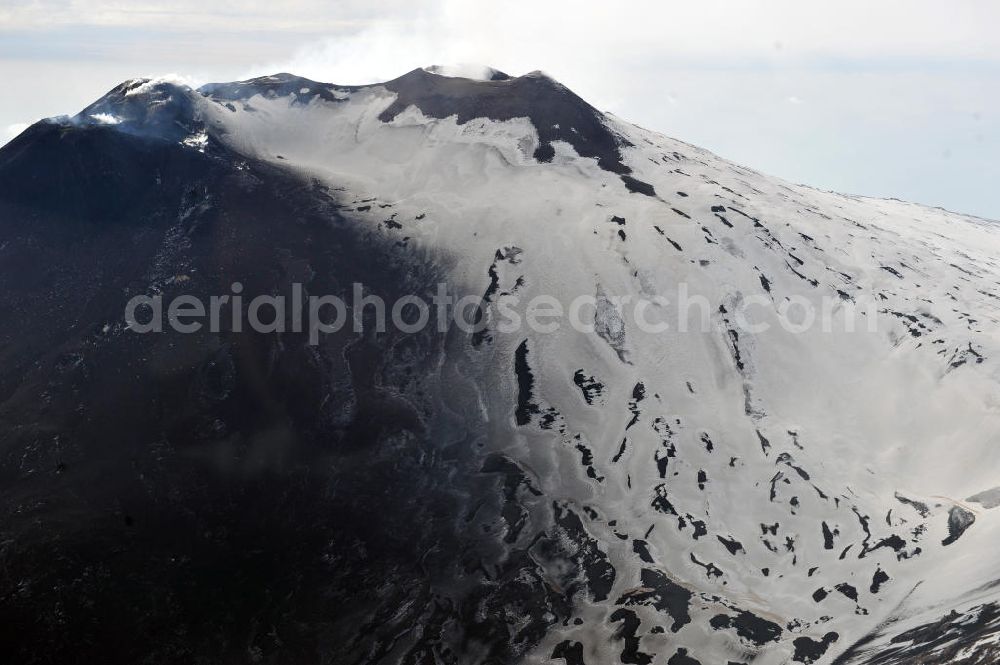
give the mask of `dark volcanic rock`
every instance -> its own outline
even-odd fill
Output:
[[[805,636],[796,638],[793,642],[794,649],[793,660],[808,665],[817,661],[825,654],[831,644],[837,641],[840,635],[832,631],[825,634],[821,640],[815,640]]]
[[[643,569],[641,574],[642,588],[622,597],[616,603],[620,605],[648,605],[669,615],[673,620],[670,628],[672,632],[677,632],[684,626],[691,622],[689,607],[693,596],[692,592],[669,579],[666,575],[659,571],[648,569]]]
[[[954,506],[950,508],[948,515],[948,524],[949,536],[942,541],[942,545],[946,546],[956,542],[975,521],[975,515],[971,512],[958,506]]]
[[[388,123],[408,107],[415,106],[428,116],[439,118],[455,116],[460,124],[476,118],[485,118],[501,121],[528,117],[538,132],[539,144],[534,156],[539,161],[551,161],[554,155],[551,143],[556,140],[568,142],[580,156],[595,158],[602,169],[619,174],[629,191],[655,196],[653,187],[630,176],[631,170],[623,161],[621,149],[631,145],[628,141],[610,129],[599,112],[567,88],[545,75],[537,72],[514,78],[486,81],[438,76],[419,68],[383,85],[398,97],[379,117]]]
[[[711,619],[710,624],[714,629],[719,630],[733,628],[740,637],[758,646],[774,641],[780,638],[782,631],[781,627],[748,611],[743,611],[734,617],[723,614],[717,615]]]
[[[232,295],[231,284],[241,282],[243,296],[285,294],[299,281],[309,293],[341,295],[356,281],[390,302],[403,294],[430,296],[439,268],[354,223],[326,188],[274,167],[225,154],[219,145],[202,152],[179,145],[156,127],[149,137],[101,126],[39,123],[0,151],[0,285],[0,401],[0,499],[7,508],[1,517],[3,574],[0,578],[0,639],[6,661],[22,663],[327,662],[432,661],[436,652],[511,663],[572,612],[570,595],[550,588],[536,561],[487,528],[505,506],[504,475],[485,472],[467,440],[482,427],[459,378],[441,379],[460,358],[442,333],[331,333],[311,347],[306,332],[260,333],[234,327],[225,314],[221,332],[139,334],[122,328],[124,305],[133,295]],[[615,574],[578,523],[566,517],[564,541],[579,537],[578,551],[567,560],[595,596],[606,594]],[[542,528],[525,516],[519,528]],[[512,504],[533,495],[517,491]]]

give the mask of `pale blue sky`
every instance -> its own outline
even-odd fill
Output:
[[[988,1],[884,0],[880,2],[785,0],[675,2],[642,0],[626,3],[519,0],[480,2],[476,0],[372,0],[253,2],[58,0],[5,0],[0,7],[0,75],[5,91],[0,103],[0,142],[9,139],[22,125],[45,116],[74,113],[125,78],[176,73],[196,83],[284,71],[334,83],[361,83],[389,79],[420,65],[478,61],[518,75],[537,68],[547,71],[603,110],[708,149],[737,162],[797,182],[850,193],[901,198],[1000,220],[1000,38],[1000,3]]]

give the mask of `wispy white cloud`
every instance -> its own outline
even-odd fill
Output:
[[[47,30],[55,27],[72,26],[144,28],[185,30],[192,29],[233,32],[274,31],[318,32],[341,28],[359,28],[370,22],[386,20],[387,16],[404,17],[413,14],[413,3],[402,0],[382,0],[375,2],[364,0],[340,0],[331,3],[323,0],[283,0],[279,2],[246,2],[242,0],[218,0],[211,2],[194,0],[6,0],[0,8],[0,28],[6,31],[21,30]]]
[[[372,20],[353,30],[304,44],[291,57],[259,62],[246,72],[258,74],[287,69],[315,79],[340,83],[365,83],[392,78],[415,66],[461,62],[483,63],[517,75],[540,67],[605,107],[614,106],[618,98],[609,92],[608,82],[621,83],[623,79],[653,81],[674,69],[836,67],[846,62],[868,66],[905,67],[912,63],[1000,63],[1000,41],[994,38],[994,26],[1000,25],[1000,3],[971,0],[943,4],[935,0],[885,0],[876,4],[862,0],[747,0],[737,3],[715,0],[688,3],[636,0],[624,7],[604,2],[512,0],[502,3],[461,0],[437,0],[419,3],[419,10],[399,19]]]
[[[13,139],[29,127],[29,123],[15,123],[7,126],[5,132],[3,139],[5,143]]]
[[[209,3],[197,0],[7,0],[0,8],[0,31],[48,30],[55,26],[97,26],[238,32],[268,31],[297,33],[387,31],[397,34],[402,46],[431,36],[439,44],[475,55],[509,54],[513,51],[540,52],[572,42],[604,57],[615,56],[614,49],[682,55],[754,54],[761,55],[785,52],[825,56],[878,57],[1000,57],[1000,46],[992,34],[1000,21],[1000,4],[989,0],[885,0],[875,3],[864,0],[766,0],[678,2],[635,0],[625,5],[604,2],[512,0],[502,3],[461,0],[348,0],[287,0],[270,3],[223,0]],[[421,35],[415,35],[414,22],[420,22]]]
[[[255,32],[265,40],[268,33],[365,37],[392,34],[400,52],[411,46],[431,45],[458,53],[464,61],[487,60],[499,54],[545,55],[576,44],[575,54],[611,59],[638,54],[670,55],[677,57],[736,55],[759,57],[915,57],[1000,59],[1000,43],[993,36],[1000,21],[1000,4],[989,0],[882,0],[876,3],[865,0],[705,0],[690,2],[635,0],[625,5],[592,0],[508,0],[502,3],[473,0],[285,0],[271,3],[224,0],[209,3],[199,0],[8,0],[0,6],[0,32],[50,30],[54,27],[95,26],[174,31],[197,30],[206,34]]]

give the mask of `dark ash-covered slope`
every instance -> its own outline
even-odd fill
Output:
[[[535,558],[503,544],[492,523],[502,511],[515,515],[524,475],[512,461],[477,458],[483,428],[459,368],[464,339],[436,333],[334,334],[309,347],[305,333],[239,333],[224,319],[224,331],[138,335],[125,330],[121,312],[133,294],[233,295],[232,283],[241,282],[244,296],[288,293],[296,281],[310,293],[348,296],[353,281],[391,302],[403,294],[429,294],[443,266],[359,226],[327,187],[210,144],[202,152],[166,139],[159,121],[145,137],[133,127],[40,123],[0,151],[0,402],[0,648],[10,663],[421,663],[510,662],[538,641],[549,625],[568,619],[575,587],[550,589]]]

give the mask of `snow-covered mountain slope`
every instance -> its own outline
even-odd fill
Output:
[[[475,561],[431,546],[437,557],[464,561],[458,578],[430,581],[428,595],[385,621],[399,631],[330,662],[703,663],[987,663],[1000,654],[1000,558],[994,554],[1000,502],[1000,335],[1000,225],[989,221],[910,204],[829,193],[772,178],[598,111],[540,72],[519,77],[428,68],[376,86],[337,86],[284,75],[193,89],[163,81],[127,81],[79,115],[34,128],[0,152],[0,166],[31,155],[33,131],[95,132],[169,144],[179,154],[274,173],[320,189],[353,230],[381,246],[387,265],[415,260],[461,293],[483,294],[486,330],[442,340],[441,402],[423,411],[424,433],[434,441],[445,413],[465,421],[461,472],[484,480],[462,480],[459,541],[491,541]],[[594,332],[564,324],[551,331],[498,328],[500,304],[520,312],[537,295],[564,303],[589,296],[597,306],[583,310]],[[781,314],[800,322],[803,303],[812,303],[827,321],[793,330],[779,324]],[[670,328],[653,330],[630,317],[632,302],[652,302],[643,315]],[[396,375],[378,380],[386,389],[411,400]],[[698,300],[683,321],[677,319],[678,299]],[[172,241],[200,242],[182,223]],[[476,631],[493,614],[502,628]]]

